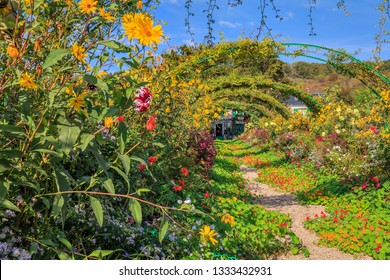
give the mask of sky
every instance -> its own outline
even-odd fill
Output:
[[[268,13],[267,24],[272,30],[272,35],[276,41],[287,43],[303,43],[317,45],[335,49],[344,49],[358,59],[365,61],[373,59],[373,51],[376,45],[374,37],[379,31],[378,23],[382,13],[375,8],[382,0],[346,0],[348,16],[345,11],[337,9],[337,0],[317,0],[317,4],[313,12],[313,21],[315,36],[310,36],[311,30],[309,23],[309,0],[274,0],[279,9],[279,13],[283,20],[275,19],[273,10],[268,6]],[[259,0],[243,0],[243,4],[236,7],[231,7],[227,4],[228,0],[217,0],[219,9],[214,12],[215,23],[213,27],[217,43],[223,33],[224,41],[234,41],[243,37],[248,37],[253,39],[259,26],[260,14],[258,7]],[[154,12],[156,20],[162,20],[163,24],[164,35],[170,37],[168,41],[159,45],[159,50],[164,50],[185,44],[192,44],[190,34],[186,33],[185,20],[187,13],[185,6],[185,0],[161,0],[161,3]],[[207,9],[207,0],[193,0],[192,11],[195,15],[190,20],[195,43],[202,43],[207,32],[207,18],[203,10]],[[390,43],[383,44],[380,57],[384,60],[390,59]],[[293,60],[288,57],[279,57],[285,61],[289,62]],[[390,29],[390,19],[386,28]],[[296,50],[290,47],[288,51]],[[322,57],[317,53],[315,56]],[[301,58],[297,60],[308,60]]]

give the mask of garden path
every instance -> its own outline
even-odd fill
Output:
[[[313,205],[304,206],[300,205],[294,194],[279,192],[267,185],[254,181],[257,177],[257,168],[249,168],[244,165],[241,165],[240,170],[244,172],[243,176],[247,183],[246,188],[253,194],[259,196],[258,203],[262,206],[272,211],[278,211],[282,213],[290,215],[292,222],[292,231],[301,239],[303,246],[307,247],[310,253],[310,257],[306,258],[302,254],[298,255],[294,255],[290,254],[286,255],[278,256],[277,259],[286,260],[350,260],[363,259],[368,260],[372,258],[366,256],[354,256],[343,252],[335,248],[330,248],[318,245],[318,238],[316,234],[306,229],[303,225],[303,223],[308,215],[312,217],[316,214],[320,214],[323,210],[325,213],[325,206]]]

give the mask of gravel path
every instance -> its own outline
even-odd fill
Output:
[[[306,258],[302,254],[298,255],[286,255],[280,256],[276,259],[287,260],[357,260],[355,259],[368,260],[372,258],[365,256],[354,256],[345,253],[335,248],[330,248],[318,245],[318,238],[316,234],[304,228],[303,223],[308,215],[312,217],[316,214],[320,214],[323,210],[325,213],[325,207],[323,206],[312,205],[304,206],[300,205],[298,201],[293,194],[277,192],[276,190],[264,184],[260,183],[254,180],[258,177],[256,168],[249,168],[243,165],[239,169],[244,172],[243,178],[247,180],[246,188],[252,193],[259,196],[258,203],[262,206],[272,211],[278,211],[282,213],[290,215],[292,222],[292,231],[301,239],[303,246],[307,247],[310,253],[310,257]]]

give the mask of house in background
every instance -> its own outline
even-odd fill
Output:
[[[305,115],[309,110],[309,109],[306,104],[299,100],[298,98],[291,96],[285,103],[290,109],[292,113],[300,112],[304,114]],[[325,93],[319,92],[317,93],[312,93],[313,97],[323,97]]]
[[[212,123],[211,132],[217,139],[231,139],[235,136],[237,136],[244,132],[245,127],[244,116],[244,112],[232,109],[229,109],[226,115],[225,115],[219,120]]]

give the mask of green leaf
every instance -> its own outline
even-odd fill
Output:
[[[4,136],[8,137],[19,138],[26,138],[26,135],[23,127],[13,125],[5,124],[0,124],[0,132],[5,135]]]
[[[41,198],[43,202],[47,209],[50,209],[50,205],[51,207],[50,202],[47,198],[43,197]]]
[[[56,49],[52,51],[51,51],[47,57],[42,67],[44,69],[45,69],[55,64],[65,56],[71,53],[69,49]]]
[[[56,217],[60,214],[61,210],[64,205],[64,199],[62,195],[58,194],[54,197],[53,206],[53,211],[54,217]]]
[[[91,206],[93,210],[98,223],[101,228],[103,225],[103,220],[104,216],[103,215],[103,211],[102,206],[98,199],[97,199],[94,197],[90,196],[90,198]]]
[[[8,193],[8,189],[4,186],[3,182],[0,181],[0,206],[2,203],[6,198]]]
[[[1,204],[1,207],[7,209],[14,210],[12,211],[20,212],[20,209],[10,201],[6,199],[4,199]]]
[[[122,122],[119,122],[118,130],[117,134],[117,138],[119,142],[119,150],[120,154],[123,154],[126,147],[127,137],[127,129],[126,125]]]
[[[80,137],[80,139],[81,147],[80,147],[82,151],[86,151],[85,150],[89,144],[94,138],[95,136],[92,134],[82,133]]]
[[[104,187],[109,193],[114,194],[115,194],[115,189],[114,184],[112,180],[113,179],[108,179],[104,181],[103,184]]]
[[[290,236],[293,244],[295,245],[299,245],[301,243],[299,237],[297,236],[293,233],[291,233]]]
[[[157,142],[153,142],[152,144],[161,148],[164,148],[166,146],[164,144]]]
[[[38,152],[48,154],[56,157],[60,157],[61,159],[61,154],[60,154],[57,152],[52,150],[44,149],[36,149],[34,150],[30,150],[33,152]]]
[[[83,77],[84,80],[88,82],[88,83],[96,86],[103,90],[108,91],[109,89],[107,83],[106,83],[100,79],[92,75],[86,74]]]
[[[169,226],[169,222],[164,218],[161,222],[159,233],[159,241],[161,244],[165,236]]]
[[[111,250],[95,250],[90,254],[89,253],[88,257],[95,257],[101,259],[104,257],[109,255],[115,251]]]
[[[294,246],[294,247],[291,248],[291,252],[293,255],[297,255],[299,252],[299,248]]]
[[[63,171],[58,171],[57,168],[54,172],[55,180],[57,186],[57,190],[58,192],[67,191],[70,189],[70,185],[66,175]]]
[[[0,151],[0,157],[13,158],[20,158],[23,154],[23,152],[19,150],[3,150],[5,151]]]
[[[68,155],[73,148],[73,147],[76,142],[79,135],[81,131],[79,127],[75,125],[72,125],[68,120],[64,120],[62,124],[57,125],[59,135],[59,139],[60,151],[61,151],[66,155]]]
[[[108,170],[108,168],[107,170],[109,164],[108,164],[100,153],[100,151],[90,145],[91,146],[88,146],[87,150],[91,151],[93,155],[94,155],[103,171],[104,171],[107,177],[109,177]]]
[[[113,166],[110,166],[110,168],[114,169],[125,181],[127,184],[128,188],[130,188],[130,182],[128,177],[122,170],[117,167]]]
[[[71,256],[64,252],[60,251],[57,250],[56,252],[60,260],[72,260]]]
[[[144,188],[141,188],[137,190],[136,192],[140,197],[142,193],[150,192],[152,190]]]
[[[111,40],[107,40],[109,41],[103,41],[98,44],[100,44],[104,45],[113,50],[117,52],[128,52],[128,48],[124,45],[118,42]]]
[[[140,204],[137,200],[130,198],[129,201],[129,210],[130,210],[135,221],[137,226],[140,226],[142,221],[142,209]]]
[[[12,164],[10,163],[12,162],[4,158],[0,158],[0,174],[2,174],[11,168]]]
[[[73,251],[73,249],[71,243],[67,240],[63,238],[58,238],[58,240],[62,242],[67,248],[68,250]]]
[[[128,175],[130,171],[130,165],[131,161],[129,156],[127,155],[118,154],[118,156],[121,161],[126,175]]]

